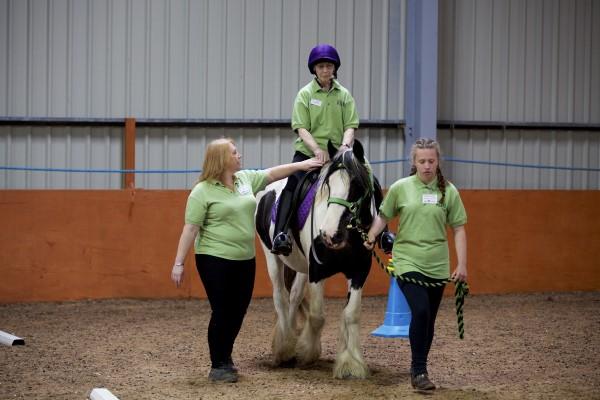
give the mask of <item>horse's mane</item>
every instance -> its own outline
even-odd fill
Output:
[[[370,175],[368,169],[361,161],[356,158],[351,150],[346,150],[348,151],[339,152],[331,161],[327,168],[322,171],[322,179],[324,184],[329,185],[329,178],[334,172],[340,169],[345,169],[350,177],[351,182],[355,182],[363,191],[363,193],[372,192],[372,184]]]

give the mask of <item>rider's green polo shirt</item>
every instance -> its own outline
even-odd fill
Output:
[[[446,195],[443,205],[438,203],[442,195],[437,186],[437,179],[428,184],[423,183],[417,176],[413,175],[396,181],[389,189],[383,202],[380,207],[380,214],[388,221],[399,215],[398,230],[394,244],[392,260],[397,276],[414,270],[434,279],[447,279],[449,275],[449,253],[446,226],[456,227],[466,224],[467,220],[466,212],[457,189],[450,182],[446,182]]]
[[[256,201],[255,194],[266,187],[268,180],[266,171],[241,170],[235,174],[235,191],[230,190],[218,181],[204,181],[197,184],[191,192],[188,198],[185,214],[185,223],[200,226],[199,233],[195,241],[195,254],[205,254],[231,260],[247,260],[255,257],[255,223],[254,216],[256,208]]]
[[[349,91],[340,84],[337,80],[333,80],[333,85],[329,92],[323,90],[314,78],[313,80],[300,90],[295,99],[292,117],[292,128],[295,132],[299,127],[308,130],[321,149],[327,151],[327,143],[330,139],[335,147],[339,147],[342,143],[344,130],[351,128],[358,128],[359,120],[355,105],[355,101]],[[308,148],[299,136],[294,143],[295,149],[310,157],[314,156],[313,152]]]

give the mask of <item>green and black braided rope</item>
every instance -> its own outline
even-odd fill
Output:
[[[460,281],[456,282],[449,279],[433,283],[434,282],[427,282],[408,277],[398,276],[393,275],[394,269],[390,259],[387,267],[373,248],[373,255],[379,265],[386,274],[406,282],[408,282],[426,287],[439,287],[443,286],[447,283],[455,283],[455,308],[457,319],[458,330],[460,339],[464,339],[464,320],[463,309],[465,297],[469,294],[469,287],[467,283]]]

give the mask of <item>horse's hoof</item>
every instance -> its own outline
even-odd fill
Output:
[[[293,358],[286,360],[281,361],[278,366],[282,368],[292,368],[296,367],[297,363],[297,360],[294,356]]]

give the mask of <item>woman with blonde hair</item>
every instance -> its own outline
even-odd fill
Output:
[[[184,278],[184,260],[190,248],[194,242],[196,267],[208,297],[212,311],[208,329],[208,341],[212,366],[209,375],[210,381],[237,382],[238,374],[231,357],[233,346],[252,296],[255,276],[255,226],[254,217],[256,206],[255,194],[274,181],[282,179],[298,171],[307,171],[321,166],[322,162],[314,158],[299,162],[282,165],[263,170],[241,170],[241,156],[231,138],[213,140],[207,147],[201,176],[189,195],[185,212],[185,223],[181,234],[171,275],[173,281],[179,288]]]

